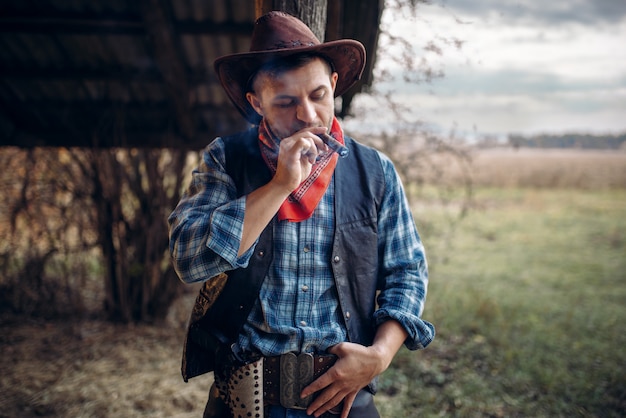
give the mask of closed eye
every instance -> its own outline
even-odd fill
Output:
[[[279,101],[274,103],[275,106],[281,108],[287,108],[291,107],[295,105],[295,101],[291,100],[288,100],[284,101]]]
[[[325,87],[320,87],[311,94],[311,99],[316,101],[323,100],[326,96],[327,91]]]

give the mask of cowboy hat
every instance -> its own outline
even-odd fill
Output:
[[[365,64],[365,47],[357,40],[345,39],[321,43],[308,27],[300,20],[284,12],[272,11],[256,20],[252,35],[250,51],[246,53],[239,53],[223,56],[215,60],[214,67],[219,79],[229,98],[248,121],[257,125],[262,118],[254,110],[245,97],[248,90],[248,84],[251,78],[262,65],[277,58],[299,53],[314,53],[326,58],[338,74],[338,79],[335,91],[335,97],[339,96],[348,90],[361,77]]]

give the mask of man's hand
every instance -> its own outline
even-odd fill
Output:
[[[332,347],[329,352],[338,356],[337,362],[324,374],[304,389],[302,393],[303,397],[322,390],[312,403],[307,410],[307,414],[318,416],[344,401],[342,417],[346,417],[358,392],[364,387],[368,385],[373,378],[383,371],[382,361],[372,347],[367,347],[357,344],[345,342]]]
[[[334,366],[304,389],[301,396],[306,397],[316,392],[321,391],[307,410],[307,414],[317,417],[343,402],[341,418],[347,418],[353,403],[359,391],[370,383],[372,379],[388,368],[393,358],[406,338],[406,332],[397,321],[389,320],[379,326],[373,346],[367,347],[353,343],[346,342],[335,345],[328,350],[331,354],[337,355],[338,359]]]
[[[289,137],[281,139],[277,165],[277,170],[274,178],[272,182],[283,187],[290,192],[296,189],[309,175],[318,155],[324,152],[328,151],[328,147],[317,135],[325,133],[328,130],[324,127],[313,127],[304,129],[295,133]]]
[[[247,195],[243,229],[238,256],[242,255],[252,246],[263,230],[277,212],[284,201],[310,174],[312,166],[320,152],[328,151],[327,145],[316,135],[327,132],[326,127],[316,127],[302,130],[288,137],[281,140],[276,173],[270,182]]]

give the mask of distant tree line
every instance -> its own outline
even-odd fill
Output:
[[[528,136],[514,134],[509,136],[508,141],[510,145],[516,148],[524,147],[533,148],[566,148],[589,149],[618,149],[626,147],[626,133],[618,135],[601,135],[579,134],[571,133],[573,134],[551,135],[544,134],[540,135]]]

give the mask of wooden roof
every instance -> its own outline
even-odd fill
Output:
[[[175,147],[198,148],[208,143],[214,136],[227,134],[244,128],[246,123],[227,98],[213,71],[213,60],[219,56],[248,50],[255,14],[254,0],[32,0],[10,1],[0,0],[0,145],[35,146],[130,147]],[[354,38],[364,43],[368,52],[368,67],[361,83],[344,96],[344,107],[340,113],[346,113],[353,95],[370,82],[382,0],[346,0],[342,2],[329,2],[327,39]]]

